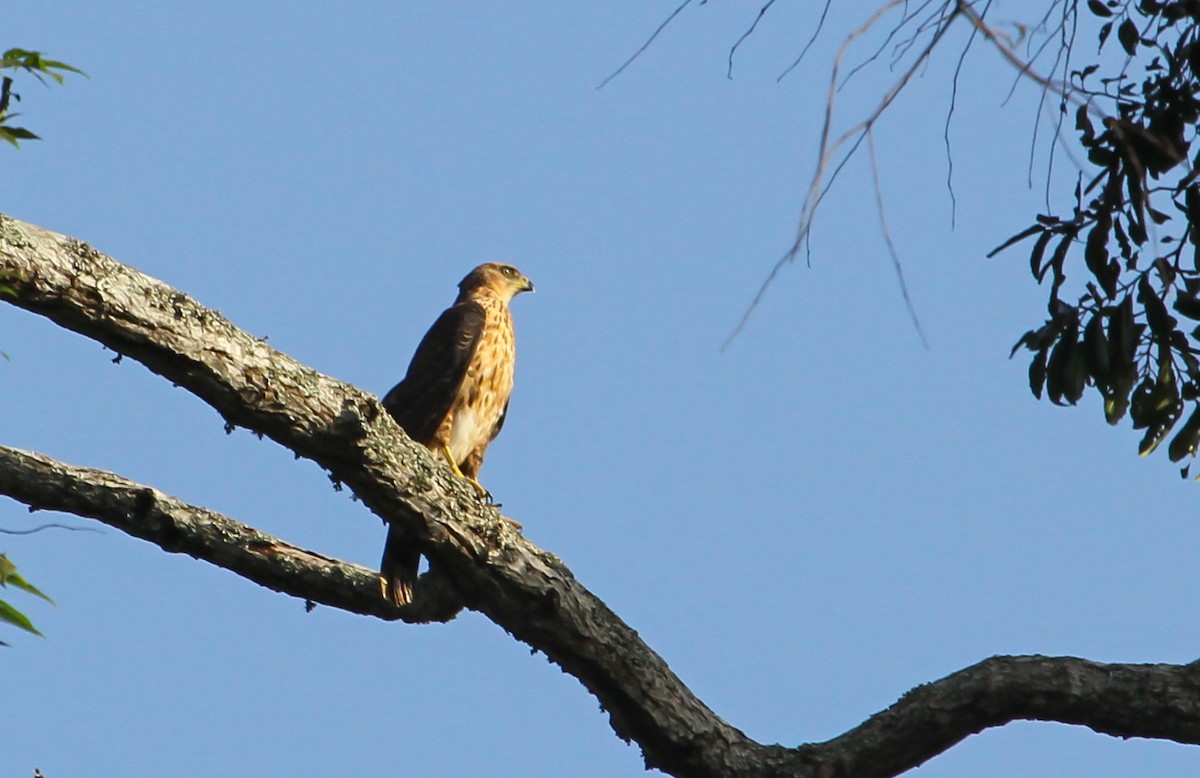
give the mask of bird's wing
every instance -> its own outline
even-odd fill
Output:
[[[509,405],[509,402],[506,402],[491,432],[489,440],[494,440],[500,432],[506,419]]]
[[[453,404],[484,329],[485,315],[483,307],[475,302],[463,301],[445,310],[427,332],[417,348],[404,379],[387,393],[382,404],[409,436],[419,443],[430,445],[439,427]],[[384,594],[399,606],[411,601],[417,576],[420,555],[418,549],[398,526],[390,525],[380,568],[384,581]]]
[[[455,304],[443,312],[425,335],[415,352],[404,379],[389,391],[382,404],[412,439],[428,446],[451,407],[462,383],[483,331],[486,313],[481,305],[472,301],[463,301]]]

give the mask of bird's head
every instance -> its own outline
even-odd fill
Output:
[[[516,295],[525,291],[534,292],[534,286],[528,278],[513,266],[502,263],[487,263],[474,268],[459,284],[460,299],[482,292],[493,294],[507,303]]]

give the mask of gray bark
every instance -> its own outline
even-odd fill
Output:
[[[108,472],[70,466],[41,455],[0,448],[0,492],[29,505],[95,518],[172,552],[184,552],[281,592],[364,615],[415,622],[452,619],[460,606],[476,610],[574,675],[600,700],[618,737],[639,743],[648,766],[679,776],[894,776],[944,751],[971,734],[1021,718],[1081,724],[1108,735],[1200,743],[1200,668],[1194,665],[1111,665],[1067,657],[995,657],[914,690],[891,707],[831,741],[792,748],[757,743],[710,711],[633,631],[575,579],[560,559],[524,540],[515,527],[396,427],[374,396],[305,367],[183,294],[96,251],[85,243],[0,215],[0,269],[17,296],[3,299],[101,343],[197,395],[231,423],[269,437],[323,467],[382,519],[403,525],[432,563],[410,606],[393,608],[380,596],[377,573],[289,545],[230,518],[188,504]]]

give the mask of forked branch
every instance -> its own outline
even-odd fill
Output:
[[[154,489],[106,471],[68,465],[41,454],[0,446],[0,493],[29,506],[30,510],[55,510],[97,520],[174,553],[183,553],[226,569],[264,587],[306,600],[354,613],[415,623],[450,621],[462,608],[455,591],[444,578],[428,573],[418,581],[419,600],[400,609],[380,596],[379,572],[297,547],[221,514],[186,503]]]
[[[677,776],[844,776],[890,778],[936,755],[971,734],[1020,718],[1084,725],[1113,736],[1162,738],[1200,744],[1200,669],[1192,665],[1102,665],[1075,658],[996,657],[910,692],[894,705],[834,740],[792,748],[756,743],[708,709],[631,629],[577,581],[559,559],[527,542],[489,506],[401,432],[373,396],[304,367],[183,294],[103,255],[80,241],[0,216],[0,268],[17,294],[9,302],[83,334],[141,363],[209,403],[228,421],[267,436],[324,467],[385,521],[403,522],[454,597],[444,611],[451,615],[457,602],[478,611],[570,672],[601,701],[616,734],[641,745],[647,765]],[[107,472],[68,466],[40,455],[0,447],[0,492],[32,506],[96,518],[171,551],[185,552],[271,588],[335,607],[388,619],[417,617],[385,605],[374,572],[299,549],[247,526]],[[433,608],[434,589],[419,590],[412,609]]]

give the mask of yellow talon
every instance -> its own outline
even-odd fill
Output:
[[[491,493],[474,478],[468,477],[463,473],[454,459],[448,447],[443,445],[441,452],[445,458],[455,475],[467,481],[475,490],[480,497],[492,503],[492,498]]]
[[[458,477],[469,480],[462,472],[457,463],[454,459],[448,446],[442,446],[441,452],[452,470]]]

